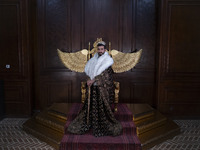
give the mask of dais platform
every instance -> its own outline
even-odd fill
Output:
[[[127,104],[128,108],[130,109],[133,114],[133,121],[136,127],[136,132],[139,139],[142,145],[142,149],[147,149],[168,139],[171,138],[180,133],[180,128],[172,121],[168,119],[147,104]],[[56,149],[60,148],[61,141],[65,133],[65,127],[67,119],[67,115],[72,105],[73,104],[67,103],[55,103],[50,107],[39,113],[33,116],[32,118],[25,122],[23,126],[24,130],[52,146]]]
[[[26,132],[31,134],[41,140],[47,143],[56,149],[59,149],[61,141],[65,131],[64,132],[64,127],[66,123],[67,119],[67,114],[69,111],[72,105],[73,104],[67,103],[55,103],[50,107],[39,113],[35,114],[32,118],[28,120],[23,124],[23,128]]]
[[[167,118],[157,111],[151,107],[147,104],[127,104],[128,108],[132,111],[133,115],[133,120],[136,126],[136,129],[138,137],[142,145],[142,149],[148,149],[158,144],[163,142],[168,139],[172,138],[176,135],[180,133],[180,127],[171,120]]]

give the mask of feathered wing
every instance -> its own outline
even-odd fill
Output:
[[[140,49],[140,50],[134,53],[123,53],[119,51],[115,50],[112,50],[111,53],[112,57],[114,61],[114,64],[112,66],[114,72],[117,73],[125,72],[133,68],[139,61],[140,57],[141,57],[142,49]]]
[[[85,64],[86,66],[87,60],[88,50],[84,49],[80,51],[72,53],[62,52],[61,50],[57,49],[58,53],[59,56],[62,62],[65,66],[66,67],[71,70],[77,72],[84,72]]]

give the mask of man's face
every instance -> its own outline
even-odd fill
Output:
[[[104,49],[104,46],[98,46],[97,51],[99,56],[103,55],[105,53],[106,49]]]

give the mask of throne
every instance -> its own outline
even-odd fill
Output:
[[[114,89],[115,94],[114,101],[113,100],[114,106],[114,111],[117,112],[117,105],[119,101],[119,97],[120,83],[115,81],[114,80],[115,91]],[[82,94],[81,98],[81,102],[84,103],[85,102],[86,94],[86,82],[81,82],[81,94]]]
[[[84,49],[80,51],[76,52],[69,53],[67,52],[63,52],[58,49],[58,54],[61,60],[66,67],[73,71],[78,72],[84,72],[85,66],[87,62],[97,51],[97,46],[99,42],[103,42],[102,39],[103,38],[97,38],[97,40],[93,43],[93,47],[94,48],[90,49],[90,43],[89,41],[88,50]],[[109,48],[107,51],[109,54],[113,59],[115,63],[112,66],[113,71],[116,73],[126,72],[127,71],[133,68],[138,62],[140,58],[142,51],[142,49],[136,52],[126,53],[121,52],[115,49],[111,50],[111,44],[109,41]],[[120,86],[119,82],[114,82],[115,87],[115,91],[114,106],[114,110],[117,111],[117,105],[119,101],[119,91],[120,89],[119,84]],[[82,98],[81,102],[84,103],[86,95],[86,82],[81,82],[81,88]]]

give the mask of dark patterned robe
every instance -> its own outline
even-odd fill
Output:
[[[114,87],[112,75],[113,71],[111,67],[110,67],[104,71],[99,75],[95,77],[95,81],[96,83],[91,86],[90,106],[89,117],[89,124],[87,124],[87,119],[88,103],[87,96],[84,104],[81,110],[75,119],[72,121],[67,130],[72,133],[77,134],[83,134],[90,129],[92,129],[93,135],[97,137],[102,136],[110,135],[112,136],[116,136],[121,134],[122,128],[121,124],[116,120],[110,106],[114,99]]]

